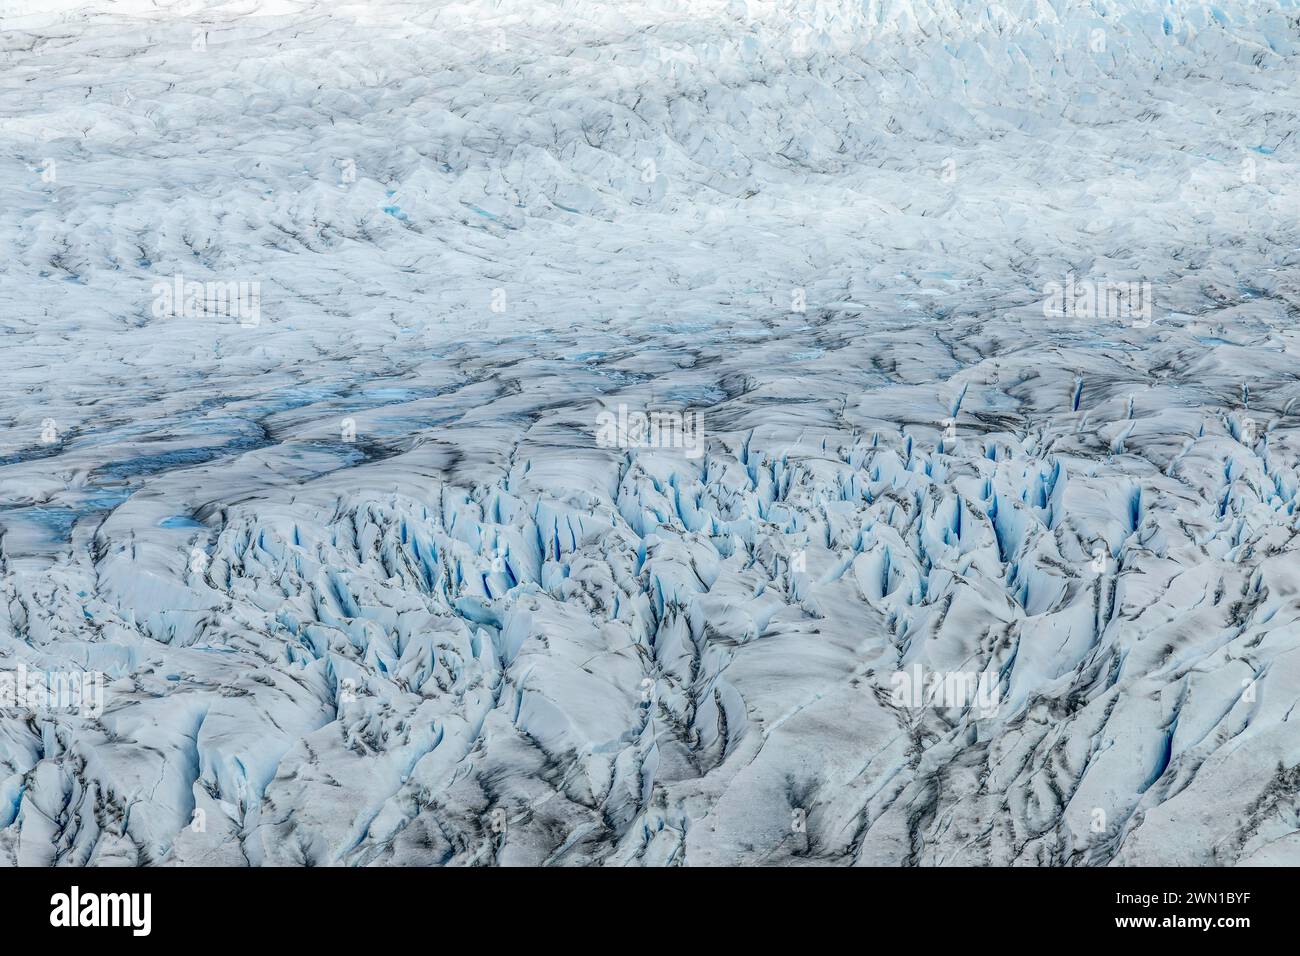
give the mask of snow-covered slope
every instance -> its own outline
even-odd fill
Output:
[[[33,864],[834,863],[1220,864],[1300,862],[1300,566],[1298,562],[1300,239],[1300,8],[1291,3],[634,1],[105,3],[90,7],[0,0],[0,662],[4,673],[102,675],[102,706],[0,698],[0,862]],[[1107,292],[1130,281],[1147,290],[1142,308],[1107,308],[1053,290]],[[657,443],[609,428],[659,410]],[[213,311],[193,310],[187,282],[222,284]]]

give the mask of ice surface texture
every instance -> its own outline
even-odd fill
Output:
[[[0,864],[1252,864],[1300,862],[1300,565],[1297,540],[1300,11],[1293,3],[1027,2],[431,2],[40,5],[0,0],[0,590],[2,668],[104,674],[102,713],[49,706],[0,709]],[[707,449],[604,447],[596,421],[620,408],[701,414]],[[1065,282],[1149,281],[1151,315],[1044,315],[1045,289]],[[258,282],[258,317],[158,313],[156,284]],[[898,700],[898,673],[983,675],[997,687],[997,708]]]

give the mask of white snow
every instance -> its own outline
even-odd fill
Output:
[[[1298,470],[1300,268],[1300,6],[1293,2],[580,0],[32,4],[0,0],[0,667],[104,674],[105,711],[0,709],[0,864],[1295,864],[1300,840]],[[1093,290],[1149,282],[1152,312],[1045,314],[1044,302],[1068,282]],[[996,711],[951,698],[899,704],[895,678],[902,672],[996,681]],[[657,439],[600,440],[621,406],[663,425]],[[699,457],[675,429],[698,413],[705,448]]]

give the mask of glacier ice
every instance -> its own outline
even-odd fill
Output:
[[[0,323],[0,667],[103,678],[102,708],[0,700],[0,863],[98,865],[1293,864],[1300,860],[1300,597],[1296,343],[1300,277],[1300,5],[1129,0],[587,0],[111,2],[0,0]],[[1105,308],[1107,283],[1150,289],[1143,311]]]

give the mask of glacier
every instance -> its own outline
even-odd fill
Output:
[[[29,866],[584,865],[1296,865],[1300,855],[1300,445],[1300,340],[1300,6],[1290,0],[494,0],[0,1],[0,372],[0,671],[58,675],[79,697],[0,685],[0,864]]]

